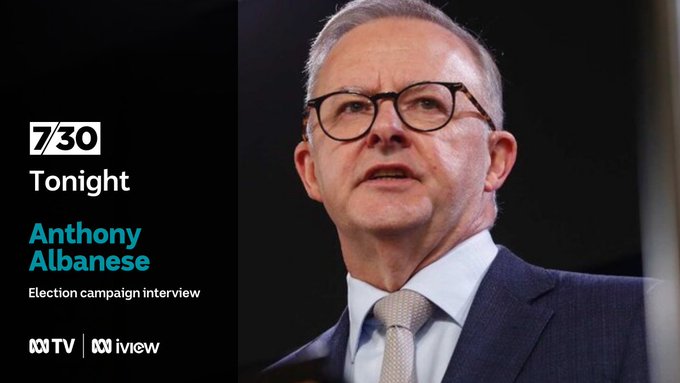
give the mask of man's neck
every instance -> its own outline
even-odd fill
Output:
[[[450,250],[473,235],[487,228],[491,225],[474,225],[467,227],[460,227],[438,238],[432,232],[393,235],[377,235],[365,234],[349,237],[340,233],[340,239],[344,261],[350,274],[354,277],[372,285],[377,288],[390,292],[399,290],[414,274],[439,259]]]

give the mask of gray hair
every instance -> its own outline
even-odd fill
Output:
[[[358,26],[377,19],[389,17],[416,18],[432,22],[445,28],[463,41],[472,52],[484,77],[481,82],[485,93],[484,98],[490,105],[484,105],[499,130],[503,128],[502,84],[500,73],[492,56],[483,44],[461,26],[452,21],[443,11],[423,0],[355,0],[348,3],[328,19],[324,27],[315,39],[311,47],[305,70],[307,77],[307,91],[306,100],[311,99],[313,89],[316,84],[318,73],[328,54],[343,35]]]

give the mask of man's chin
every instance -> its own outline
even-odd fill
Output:
[[[364,232],[387,235],[399,234],[422,227],[431,221],[434,211],[432,203],[426,198],[422,198],[422,196],[416,196],[416,198],[400,199],[361,199],[350,200],[345,211],[351,229],[357,229]]]
[[[406,217],[384,216],[375,215],[368,217],[361,217],[364,218],[356,221],[357,225],[362,231],[373,234],[377,236],[385,236],[404,235],[404,234],[421,228],[427,220],[425,219],[418,219],[412,215]]]

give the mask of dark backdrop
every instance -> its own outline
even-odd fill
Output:
[[[639,42],[638,14],[642,7],[636,0],[576,0],[567,2],[482,0],[435,1],[457,21],[481,36],[495,55],[504,78],[506,127],[519,141],[519,158],[514,170],[498,197],[501,213],[492,234],[497,243],[504,244],[526,260],[545,267],[591,272],[636,275],[641,274],[637,184],[636,135],[640,55],[645,53]],[[240,371],[254,370],[312,339],[335,322],[346,304],[345,275],[335,231],[322,206],[308,199],[294,169],[293,150],[299,139],[304,83],[302,71],[309,43],[322,26],[321,20],[334,12],[336,1],[307,0],[303,1],[252,0],[239,3],[238,170],[239,211],[238,222],[238,350]]]
[[[235,49],[236,3],[220,0],[147,0],[57,1],[21,0],[0,2],[0,108],[3,117],[2,168],[3,214],[2,288],[5,362],[1,371],[5,381],[129,382],[175,381],[224,381],[225,316],[232,294],[225,264],[230,258],[227,190],[230,143],[231,129],[236,111],[234,97],[227,93],[236,86],[229,59]],[[78,221],[91,228],[142,227],[138,247],[129,251],[120,246],[62,246],[67,254],[147,255],[152,263],[147,272],[28,272],[35,247],[27,244],[35,221],[49,227],[64,227]],[[101,121],[102,156],[28,156],[29,121]],[[94,199],[78,192],[34,192],[29,169],[44,169],[49,174],[77,174],[81,168],[89,174],[101,174],[103,168],[129,174],[130,192],[106,192]],[[28,299],[28,287],[73,289],[201,289],[199,299],[84,300]],[[118,338],[122,341],[161,342],[157,355],[88,355],[81,359],[81,333],[87,338]],[[55,338],[77,338],[74,354],[30,355],[28,338]]]

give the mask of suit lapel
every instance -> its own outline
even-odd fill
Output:
[[[336,325],[332,327],[315,339],[283,359],[265,369],[256,382],[314,382],[331,383],[342,382],[343,378],[345,355],[349,330],[349,318],[347,309],[345,309]]]
[[[343,381],[346,352],[349,335],[349,316],[348,311],[346,308],[335,327],[335,329],[328,342],[328,351],[325,374],[331,382],[339,382]]]
[[[554,312],[535,300],[553,288],[554,281],[551,275],[543,269],[531,266],[515,256],[508,250],[502,247],[479,287],[452,357],[442,382],[490,382],[501,383],[514,381]]]

